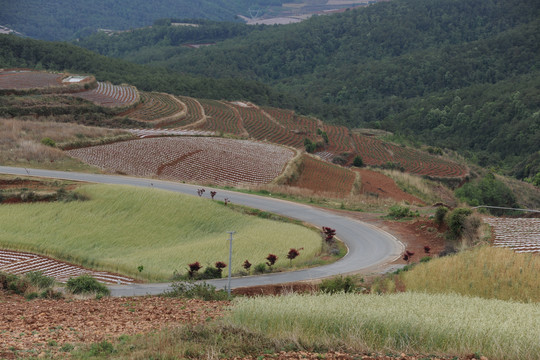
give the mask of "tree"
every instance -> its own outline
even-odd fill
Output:
[[[249,274],[251,266],[253,265],[246,259],[243,264],[242,267],[243,265],[243,267],[248,273]]]
[[[290,265],[292,266],[292,260],[296,258],[300,254],[299,251],[301,249],[297,249],[291,248],[288,253],[287,256],[287,257],[290,261]]]
[[[190,278],[193,278],[195,275],[202,267],[199,262],[193,262],[195,263],[188,264],[189,270],[188,269],[188,274]]]
[[[228,265],[223,262],[219,261],[215,263],[215,266],[219,271],[221,277],[222,272],[225,267],[228,267],[226,266]]]
[[[362,159],[359,155],[356,155],[354,158],[353,162],[353,166],[358,167],[363,167],[364,165],[364,163]]]

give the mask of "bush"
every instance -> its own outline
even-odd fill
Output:
[[[213,286],[204,282],[198,283],[191,281],[176,281],[171,286],[171,290],[165,292],[162,296],[171,297],[177,297],[193,299],[201,299],[206,301],[217,300],[225,300],[228,298],[228,294],[222,290],[216,291],[216,288]]]
[[[333,278],[323,280],[319,286],[319,290],[325,293],[333,294],[342,292],[347,293],[353,293],[356,289],[356,285],[355,285],[352,277],[348,276],[344,278],[341,276]]]
[[[449,213],[446,219],[447,224],[449,228],[449,236],[453,239],[457,239],[461,237],[465,225],[465,221],[468,216],[472,214],[472,210],[467,208],[457,208]]]
[[[83,275],[69,279],[66,284],[67,290],[74,294],[85,294],[94,293],[101,296],[110,294],[110,290],[103,284],[99,283],[96,279],[91,276],[87,274]]]
[[[496,178],[494,174],[490,173],[479,181],[467,183],[455,191],[455,195],[461,200],[472,206],[486,205],[490,206],[509,207],[518,207],[516,197],[510,188]],[[489,209],[490,212],[495,215],[501,215],[505,212],[497,209]]]
[[[406,206],[395,205],[391,207],[390,207],[389,211],[388,216],[389,217],[396,219],[400,219],[402,218],[418,216],[418,214],[411,211],[410,208]]]
[[[221,278],[222,276],[222,270],[219,269],[211,266],[207,266],[209,267],[206,267],[203,273],[199,276],[196,277],[199,279],[210,279]]]
[[[24,278],[29,281],[30,284],[40,289],[46,289],[53,286],[55,282],[55,279],[51,277],[43,275],[44,274],[40,271],[32,271],[34,272],[29,272],[24,275]]]
[[[359,155],[355,156],[355,157],[353,161],[353,166],[358,167],[363,167],[364,165],[362,158]]]
[[[56,147],[56,145],[55,141],[48,137],[46,137],[41,139],[41,143],[46,146],[55,147]]]
[[[254,271],[257,274],[261,274],[266,272],[266,264],[264,263],[260,263],[255,266]]]
[[[89,351],[90,356],[98,356],[109,355],[115,352],[115,350],[113,344],[105,340],[99,343],[93,344],[92,344]]]
[[[448,208],[444,206],[439,206],[441,207],[438,207],[435,213],[435,218],[434,220],[437,225],[441,226],[444,222],[445,217],[449,210]]]

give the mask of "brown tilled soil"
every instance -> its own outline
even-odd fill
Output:
[[[176,299],[155,297],[121,298],[104,298],[100,300],[37,300],[27,301],[19,296],[6,294],[0,291],[0,358],[13,358],[17,356],[35,356],[47,352],[56,353],[61,358],[66,355],[60,351],[63,344],[95,343],[105,340],[115,341],[120,335],[142,334],[168,326],[174,326],[180,324],[199,324],[216,317],[221,316],[228,302],[206,302],[199,300]]]
[[[424,204],[422,200],[401,190],[390,177],[375,171],[367,169],[355,169],[356,172],[360,173],[362,185],[362,193],[376,195],[385,198],[390,198],[399,201],[406,201],[412,204]]]

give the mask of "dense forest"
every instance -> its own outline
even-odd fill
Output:
[[[316,16],[302,23],[283,26],[260,26],[252,29],[240,24],[208,22],[194,29],[180,29],[165,25],[110,37],[98,34],[80,40],[78,44],[106,55],[120,57],[135,62],[155,65],[189,74],[218,78],[237,77],[263,82],[292,97],[301,98],[293,107],[299,112],[317,115],[326,121],[354,127],[377,127],[397,133],[397,138],[459,150],[481,165],[498,167],[521,178],[531,176],[540,170],[539,154],[540,144],[540,68],[540,2],[533,0],[498,0],[475,2],[464,0],[395,0],[330,16]],[[193,42],[217,42],[214,46],[192,49],[180,45]]]
[[[280,0],[156,0],[151,1],[139,0],[94,0],[90,1],[68,0],[0,0],[0,25],[6,26],[33,38],[48,40],[65,40],[89,33],[101,28],[120,30],[152,25],[156,19],[168,17],[191,18],[200,18],[218,20],[234,20],[238,14],[249,15],[249,8],[263,8],[279,6],[286,1]]]

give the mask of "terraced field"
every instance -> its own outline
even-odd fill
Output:
[[[355,173],[345,168],[319,160],[307,155],[303,157],[303,167],[302,172],[298,180],[289,185],[310,190],[316,193],[332,193],[341,196],[345,196],[349,195],[356,177]]]
[[[523,252],[540,253],[540,218],[504,218],[488,217],[483,220],[492,227],[494,234],[494,238],[493,245],[497,247],[508,247],[520,253]]]
[[[294,156],[294,152],[282,147],[245,140],[234,140],[221,138],[187,137],[167,137],[165,138],[149,138],[67,151],[69,155],[80,159],[85,162],[112,172],[123,173],[136,176],[153,177],[180,181],[209,182],[221,184],[234,183],[242,183],[263,184],[271,182],[274,178],[280,175],[288,161]]]
[[[19,90],[24,89],[29,89],[53,87],[58,87],[62,85],[62,80],[63,74],[17,70],[7,70],[5,71],[0,71],[0,89],[15,89]]]
[[[158,126],[163,123],[175,121],[185,115],[186,109],[182,102],[181,102],[171,95],[160,93],[154,93],[142,92],[140,95],[141,101],[140,105],[135,109],[125,115],[137,120],[151,122]]]
[[[0,250],[0,271],[13,274],[24,274],[33,271],[41,271],[44,275],[55,278],[56,281],[64,283],[71,277],[76,277],[85,274],[89,274],[101,282],[112,284],[126,284],[133,283],[134,279],[127,277],[104,272],[90,270],[74,265],[62,262],[46,257],[30,253],[6,250]]]
[[[95,103],[101,106],[108,107],[123,107],[132,105],[140,99],[136,88],[132,86],[111,85],[110,83],[98,82],[98,87],[92,90],[73,94],[73,96],[79,97]]]
[[[206,130],[211,130],[216,132],[220,132],[238,135],[242,135],[247,134],[243,126],[243,123],[239,113],[233,106],[226,103],[214,100],[198,100],[202,106],[207,117],[207,122],[202,127]]]

